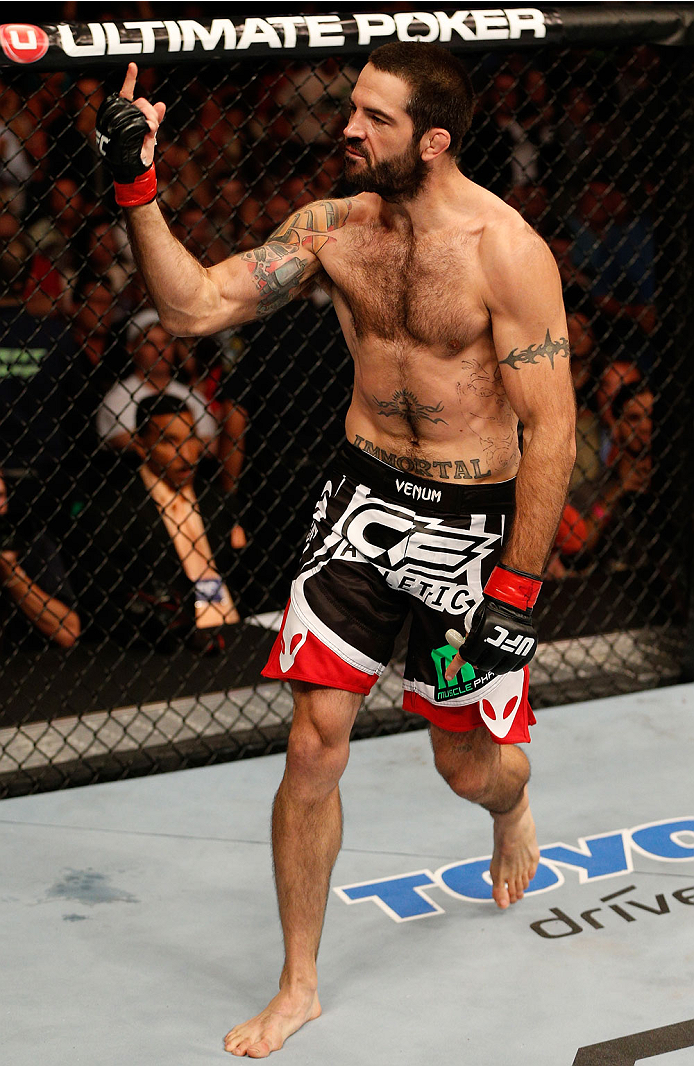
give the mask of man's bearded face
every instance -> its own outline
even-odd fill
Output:
[[[376,193],[386,200],[403,200],[410,199],[417,195],[424,186],[428,173],[428,167],[421,158],[419,144],[413,139],[402,154],[374,164],[370,161],[363,143],[360,139],[348,139],[346,143],[349,149],[360,156],[365,162],[360,163],[348,154],[345,155],[345,176],[358,192],[369,192]]]

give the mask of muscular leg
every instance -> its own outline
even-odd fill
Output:
[[[497,745],[484,727],[462,733],[450,733],[432,725],[430,729],[436,768],[456,794],[482,806],[491,813],[494,823],[494,846],[490,870],[493,886],[493,899],[502,910],[521,899],[536,870],[540,855],[527,793],[527,784],[530,774],[528,759],[520,749],[512,745]]]
[[[348,760],[350,731],[362,699],[358,694],[293,682],[294,715],[288,748],[285,772],[274,802],[272,830],[274,868],[280,916],[284,936],[285,960],[280,979],[280,991],[257,1017],[232,1029],[225,1038],[225,1049],[235,1055],[261,1058],[282,1047],[285,1040],[303,1024],[322,1013],[317,994],[316,962],[329,888],[330,875],[340,849],[342,833],[342,815],[338,783]]]

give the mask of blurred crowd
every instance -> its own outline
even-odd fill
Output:
[[[205,652],[219,648],[220,630],[257,610],[280,607],[307,516],[303,509],[339,436],[351,379],[347,354],[319,296],[285,309],[267,322],[197,342],[172,338],[160,326],[134,267],[124,226],[94,142],[95,115],[105,94],[120,87],[88,73],[13,73],[0,82],[0,471],[0,624],[7,638],[20,614],[35,633],[68,647],[80,634],[80,618],[123,641],[168,646],[183,638]],[[644,46],[620,53],[607,81],[584,52],[562,53],[562,64],[522,54],[490,54],[475,64],[479,103],[461,164],[464,172],[508,201],[544,236],[556,258],[564,288],[578,409],[578,457],[567,506],[547,574],[558,580],[594,569],[618,527],[650,507],[654,387],[651,380],[659,332],[653,204],[658,195],[656,84],[661,61],[658,51]],[[176,235],[206,265],[261,243],[292,210],[316,199],[343,194],[340,136],[357,68],[338,58],[308,63],[143,69],[137,92],[168,103],[156,156],[160,203]],[[645,525],[634,521],[631,557],[611,547],[610,566],[642,565]],[[310,372],[330,333],[335,354],[319,389]],[[282,488],[294,482],[292,514]]]

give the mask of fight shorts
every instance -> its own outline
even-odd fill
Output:
[[[536,722],[528,703],[528,668],[502,675],[480,672],[467,663],[448,681],[444,672],[456,653],[443,636],[448,628],[463,629],[463,616],[481,599],[483,587],[499,557],[503,538],[514,509],[515,481],[471,486],[429,480],[395,468],[349,444],[344,444],[319,500],[278,638],[262,673],[265,677],[297,680],[367,695],[391,659],[395,641],[409,614],[411,622],[403,682],[403,707],[445,730],[458,733],[485,726],[498,743],[530,742],[528,727]]]

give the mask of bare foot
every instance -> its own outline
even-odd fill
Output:
[[[236,1056],[247,1056],[255,1058],[264,1058],[274,1051],[281,1049],[286,1039],[295,1032],[305,1023],[318,1017],[322,1013],[317,993],[311,990],[290,991],[286,986],[275,996],[261,1013],[247,1022],[234,1027],[227,1035],[224,1042],[225,1050]]]
[[[536,871],[540,856],[534,824],[526,789],[524,789],[520,799],[512,810],[503,814],[493,814],[494,824],[494,849],[490,869],[493,887],[492,895],[498,907],[504,909],[521,899]]]

